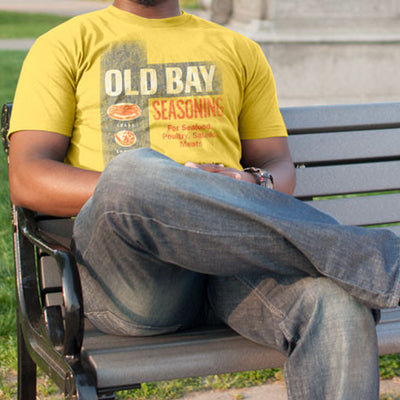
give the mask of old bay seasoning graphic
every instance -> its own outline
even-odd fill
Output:
[[[213,118],[222,117],[224,112],[222,97],[222,81],[217,66],[210,62],[166,63],[162,64],[148,64],[146,48],[141,42],[128,42],[115,45],[103,55],[101,66],[101,123],[103,147],[104,151],[104,162],[106,163],[117,154],[128,149],[139,147],[152,147],[168,153],[168,147],[181,148],[203,147],[203,140],[209,140],[217,136],[212,127]]]

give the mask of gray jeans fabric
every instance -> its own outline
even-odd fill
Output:
[[[85,311],[92,323],[105,332],[126,335],[153,335],[190,327],[204,321],[206,313],[206,297],[220,319],[244,336],[259,343],[275,347],[289,357],[284,369],[290,399],[378,399],[378,376],[375,322],[370,309],[390,308],[397,305],[399,298],[399,239],[389,231],[342,226],[332,218],[287,195],[223,176],[185,167],[152,150],[145,148],[123,153],[115,158],[103,172],[94,194],[83,208],[75,221],[74,236],[84,293]]]

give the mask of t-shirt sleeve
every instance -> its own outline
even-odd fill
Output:
[[[75,80],[73,71],[74,65],[68,52],[56,40],[48,40],[44,37],[40,37],[35,43],[29,52],[23,64],[18,83],[14,100],[9,135],[19,130],[41,130],[55,132],[67,136],[71,136],[74,122],[75,110]]]
[[[254,43],[251,53],[250,60],[245,68],[245,84],[242,108],[239,118],[239,130],[241,139],[253,139],[271,137],[287,136],[287,131],[278,106],[275,83],[272,71],[260,47]]]

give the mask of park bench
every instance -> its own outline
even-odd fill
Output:
[[[93,328],[84,318],[79,278],[73,255],[69,249],[73,220],[48,217],[12,205],[12,212],[18,309],[18,383],[19,399],[34,400],[36,392],[36,365],[53,379],[69,399],[112,399],[116,391],[139,387],[143,382],[279,367],[283,365],[285,358],[274,349],[261,346],[239,336],[224,325],[216,323],[186,331],[153,337],[121,337],[104,334]],[[400,103],[299,107],[281,109],[288,128],[290,148],[297,168],[297,197],[317,208],[333,215],[344,224],[379,227],[383,224],[400,235],[400,227],[400,184]],[[379,354],[400,353],[400,309],[383,310],[378,328]],[[4,106],[2,116],[2,136],[6,152],[8,147],[6,137],[11,109],[9,104]]]

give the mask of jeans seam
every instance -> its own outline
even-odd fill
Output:
[[[224,231],[216,232],[209,231],[203,230],[195,230],[187,228],[183,229],[171,224],[167,224],[153,217],[146,217],[138,213],[122,212],[112,210],[103,212],[97,220],[95,230],[86,248],[82,254],[83,259],[85,258],[89,251],[92,244],[96,239],[97,235],[95,233],[99,228],[99,226],[108,215],[125,216],[131,216],[138,219],[154,222],[166,228],[171,229],[177,231],[195,233],[201,235],[213,237],[229,237],[236,238],[242,236],[257,238],[264,238],[264,235],[256,235],[249,233],[247,233],[244,235],[237,231],[237,234],[225,233]]]
[[[278,325],[281,331],[286,339],[290,336],[284,327],[280,326],[286,317],[285,313],[284,313],[267,300],[261,291],[257,288],[243,276],[236,275],[236,278],[240,280],[244,285],[248,286],[251,290],[259,299],[264,306],[274,315],[281,321]],[[281,349],[281,347],[277,341],[276,343],[277,349]],[[276,341],[276,335],[275,338]]]
[[[197,234],[202,235],[214,237],[232,237],[236,238],[239,236],[243,236],[245,235],[240,235],[240,231],[236,234],[231,234],[223,232],[214,232],[199,230],[194,230],[186,228],[182,229],[176,226],[169,224],[167,224],[153,217],[146,217],[140,214],[127,212],[121,212],[113,210],[109,211],[103,212],[97,220],[96,227],[86,248],[82,254],[83,261],[90,251],[93,242],[97,240],[97,236],[96,232],[101,224],[106,218],[108,216],[116,215],[117,216],[131,216],[138,219],[154,222],[164,227],[174,230],[183,232],[183,231]],[[245,237],[263,238],[263,235],[258,235],[246,234]]]
[[[284,318],[285,314],[283,313],[266,299],[262,292],[252,284],[243,276],[237,275],[236,277],[240,280],[254,292],[261,301],[272,313],[280,318]]]
[[[93,242],[97,240],[97,236],[99,236],[95,234],[96,232],[99,228],[100,223],[101,223],[105,216],[105,213],[103,213],[98,219],[96,223],[96,227],[95,230],[91,236],[91,237],[87,246],[82,254],[83,261],[84,260],[85,260],[87,253],[88,255],[89,250],[91,247]]]
[[[399,295],[400,287],[400,281],[399,277],[400,273],[400,267],[399,269],[400,260],[397,260],[397,266],[398,266],[397,270],[397,274],[395,278],[395,282],[396,282],[393,288],[391,296],[392,298],[392,305],[395,307],[399,305],[400,303],[400,293]]]
[[[284,368],[284,377],[286,385],[286,389],[288,397],[288,400],[292,400],[293,399],[292,390],[291,379],[289,379],[290,374],[291,375],[290,371],[288,371],[289,367],[288,368],[288,363],[285,363]]]
[[[150,221],[154,222],[167,228],[172,229],[179,231],[185,231],[189,232],[203,235],[216,236],[232,237],[239,236],[244,236],[240,231],[234,234],[227,233],[224,231],[197,230],[187,228],[181,228],[177,226],[166,223],[156,218],[152,217],[147,217],[137,213],[124,212],[112,211],[107,211],[102,214],[102,217],[106,215],[110,215],[114,214],[120,216],[132,216],[143,220]],[[261,238],[265,237],[265,235],[257,235],[249,233],[246,233],[245,236],[254,237]]]

